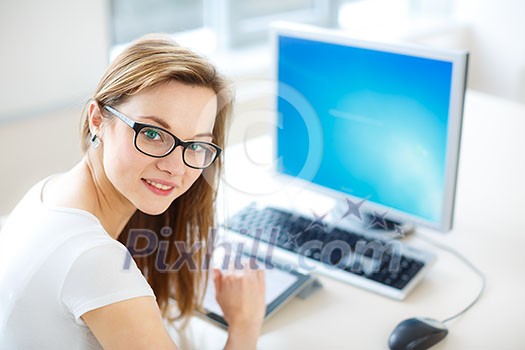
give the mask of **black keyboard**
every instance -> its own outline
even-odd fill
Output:
[[[223,226],[229,230],[306,257],[339,270],[402,291],[424,267],[426,263],[425,259],[419,259],[410,254],[405,254],[405,245],[395,240],[382,240],[376,239],[338,227],[332,226],[319,220],[280,209],[268,207],[260,208],[255,205],[251,205],[231,217]]]

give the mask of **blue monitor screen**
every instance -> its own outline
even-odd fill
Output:
[[[301,177],[318,185],[380,204],[431,222],[438,222],[442,216],[447,144],[447,131],[452,73],[451,62],[300,38],[279,36],[277,69],[279,82],[277,106],[278,118],[277,143],[278,171],[288,175]],[[319,161],[307,175],[302,171],[313,151],[319,153]],[[308,106],[298,108],[301,103]]]

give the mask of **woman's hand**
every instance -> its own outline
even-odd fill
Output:
[[[214,268],[213,276],[216,292],[216,298],[218,303],[223,311],[224,317],[229,326],[229,335],[226,349],[231,349],[240,348],[244,349],[255,348],[261,329],[264,319],[266,306],[265,303],[265,278],[263,270],[255,270],[245,267],[244,270],[223,272]]]

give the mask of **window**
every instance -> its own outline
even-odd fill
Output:
[[[426,32],[436,26],[429,21],[429,17],[448,17],[452,11],[453,0],[149,0],[111,0],[112,50],[110,56],[114,57],[127,43],[147,33],[158,32],[172,34],[181,45],[189,47],[199,53],[212,56],[216,53],[231,53],[233,49],[261,46],[269,40],[268,29],[272,21],[287,21],[304,23],[327,27],[338,27],[351,31],[352,35],[380,39],[392,37],[401,37],[408,33]],[[420,22],[428,23],[422,30]],[[418,23],[417,18],[422,18]]]
[[[113,46],[127,43],[147,33],[156,32],[173,33],[195,29],[204,26],[203,13],[203,0],[152,0],[148,1],[138,0],[111,0],[112,42]]]
[[[198,39],[193,41],[202,47],[202,40],[207,41],[212,48],[228,49],[259,44],[265,41],[268,36],[267,32],[271,21],[292,21],[327,26],[333,26],[337,24],[337,15],[340,4],[345,0],[188,0],[154,0],[146,2],[142,0],[111,0],[111,14],[113,34],[113,46],[121,45],[129,42],[144,34],[152,32],[161,32],[174,34],[183,32],[195,34]],[[213,38],[209,38],[211,31]]]
[[[267,32],[270,24],[274,21],[289,21],[320,25],[321,26],[335,26],[337,23],[337,3],[340,1],[326,0],[230,0],[223,3],[225,16],[217,19],[218,21],[222,22],[218,27],[219,42],[222,43],[222,47],[236,47],[247,46],[267,40]]]

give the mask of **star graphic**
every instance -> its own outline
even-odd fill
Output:
[[[345,198],[348,208],[346,212],[344,214],[341,219],[343,219],[348,216],[353,215],[357,217],[358,219],[362,221],[362,218],[360,210],[361,206],[368,200],[368,197],[364,199],[357,203],[355,203],[348,198]]]
[[[323,221],[324,219],[328,214],[328,212],[322,215],[319,215],[312,211],[313,217],[314,215],[314,220],[308,225],[304,231],[306,231],[317,226],[323,229],[327,226],[326,225]]]
[[[287,237],[287,241],[284,244],[285,246],[289,244],[290,243],[295,246],[298,247],[299,247],[297,240],[298,238],[301,234],[301,231],[300,233],[292,234],[288,232],[286,233]]]
[[[395,231],[392,234],[393,238],[405,238],[405,228],[401,225],[399,225],[395,224],[394,227],[395,227]]]
[[[373,226],[377,225],[384,229],[388,228],[387,227],[387,225],[385,219],[386,214],[387,216],[388,211],[383,212],[385,213],[379,214],[374,210],[373,213],[371,221],[368,226],[368,228],[372,228]]]

